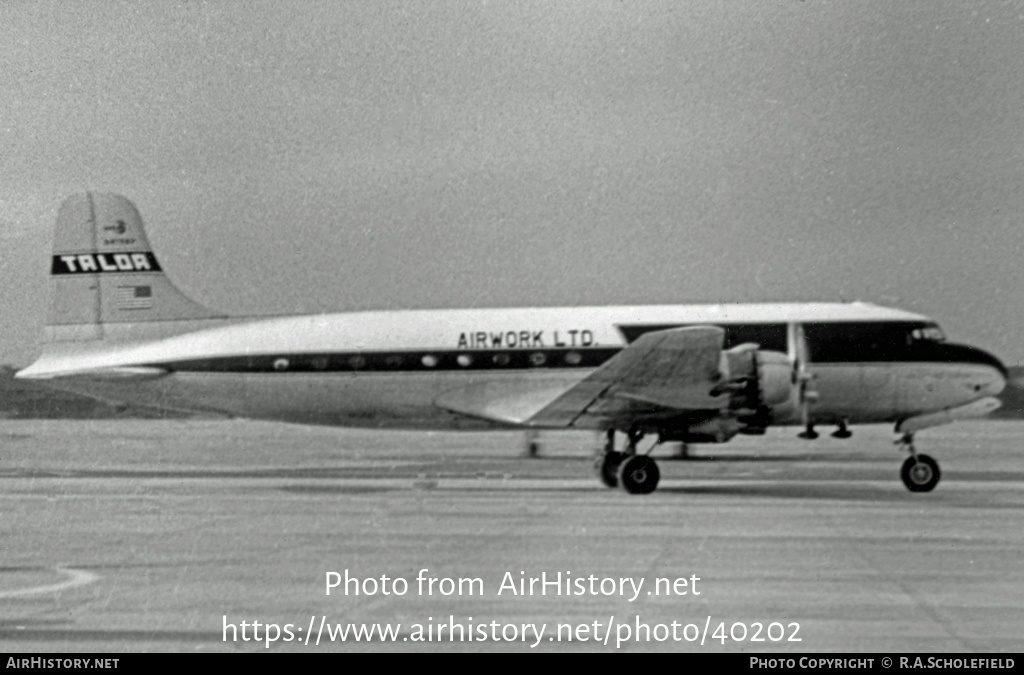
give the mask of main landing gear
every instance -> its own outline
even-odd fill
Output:
[[[614,441],[615,429],[609,429],[606,433],[606,440],[602,454],[595,459],[595,471],[603,484],[612,488],[620,486],[629,494],[649,494],[655,490],[660,479],[660,471],[655,460],[647,455],[637,454],[637,444],[644,435],[642,431],[632,429],[627,435],[627,444],[624,452],[616,452]]]
[[[901,478],[906,487],[913,492],[928,492],[935,488],[941,478],[941,474],[938,463],[931,457],[925,454],[919,454],[915,451],[912,433],[906,433],[896,443],[911,454],[904,463],[901,469]]]

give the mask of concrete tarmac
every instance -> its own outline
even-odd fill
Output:
[[[544,433],[541,459],[522,458],[520,433],[408,433],[307,427],[245,421],[4,421],[0,429],[0,645],[9,652],[617,651],[762,652],[1020,652],[1024,644],[1024,423],[991,421],[946,426],[918,434],[918,450],[938,459],[944,475],[934,493],[912,494],[899,481],[900,454],[887,427],[855,427],[853,439],[798,440],[795,429],[772,430],[764,437],[739,437],[722,446],[694,446],[691,460],[661,460],[662,485],[654,495],[638,497],[601,487],[592,473],[592,435]],[[377,625],[371,638],[353,633]]]

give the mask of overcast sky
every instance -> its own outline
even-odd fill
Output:
[[[985,346],[1013,366],[1024,361],[1024,5],[1014,1],[666,1],[236,2],[51,2],[6,0],[0,10],[0,361],[23,366],[37,354],[48,300],[47,277],[52,228],[58,205],[67,194],[88,189],[119,192],[136,201],[164,269],[190,296],[217,309],[243,314],[441,307],[864,300],[927,314],[940,322],[951,339]]]

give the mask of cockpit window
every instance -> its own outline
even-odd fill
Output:
[[[943,340],[944,336],[938,326],[930,322],[882,321],[846,322],[803,323],[804,333],[811,361],[819,363],[878,362],[900,360],[908,357],[908,350],[915,352],[917,347],[924,348]]]
[[[914,341],[942,342],[946,339],[941,329],[935,324],[928,325],[916,328],[910,333]]]

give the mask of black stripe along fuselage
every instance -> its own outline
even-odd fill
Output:
[[[464,371],[534,369],[595,369],[620,351],[621,347],[567,347],[508,349],[345,350],[313,353],[268,353],[151,363],[146,365],[182,372],[395,372]],[[914,338],[914,331],[933,326],[925,322],[822,322],[803,324],[812,364],[895,363],[967,363],[991,366],[1006,376],[1006,369],[998,359],[978,348]],[[746,343],[756,343],[763,349],[786,353],[786,323],[725,324],[724,349]],[[629,343],[647,332],[682,327],[678,324],[658,325],[619,325],[619,330]]]

